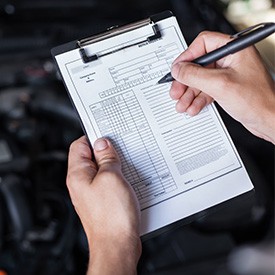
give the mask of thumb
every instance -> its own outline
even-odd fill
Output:
[[[199,90],[207,94],[216,100],[220,97],[221,93],[218,92],[217,87],[221,88],[225,85],[223,81],[227,75],[225,69],[211,68],[203,67],[197,64],[192,63],[188,62],[177,62],[172,68],[171,72],[174,79],[181,83],[185,85]],[[221,74],[221,69],[223,71]]]
[[[94,146],[94,154],[96,162],[98,166],[99,171],[105,169],[119,169],[121,168],[121,164],[118,155],[113,146],[108,139],[102,138],[100,138],[95,141]]]

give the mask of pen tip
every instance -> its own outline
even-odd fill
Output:
[[[157,84],[161,84],[166,82],[166,77],[165,76],[161,78],[157,83]]]

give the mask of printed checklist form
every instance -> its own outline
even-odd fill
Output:
[[[171,70],[171,65],[177,56],[187,48],[185,41],[175,17],[170,13],[164,13],[147,21],[112,30],[84,41],[86,43],[73,42],[60,46],[52,50],[53,54],[70,97],[77,111],[86,134],[91,144],[99,137],[105,137],[111,140],[121,159],[123,173],[133,188],[140,203],[141,211],[141,236],[200,212],[206,209],[253,190],[253,186],[243,164],[218,112],[213,104],[207,106],[198,115],[191,117],[186,114],[180,114],[175,111],[175,102],[169,97],[170,83],[157,84],[158,80]]]

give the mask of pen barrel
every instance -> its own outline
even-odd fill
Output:
[[[194,63],[202,66],[206,66],[213,63],[218,60],[230,54],[230,53],[228,50],[227,45],[224,46],[218,49],[208,53],[204,55],[193,60],[192,63]]]
[[[263,27],[257,29],[239,37],[236,39],[230,42],[226,45],[230,54],[236,53],[236,52],[246,48],[264,39],[270,35],[275,32],[275,23],[271,23],[267,24]]]
[[[198,64],[202,66],[206,66],[230,54],[231,54],[235,53],[252,45],[262,40],[270,35],[275,32],[275,23],[268,23],[267,25],[263,27],[250,32],[231,41],[225,45],[218,49],[208,53],[205,55],[195,59],[191,62]]]

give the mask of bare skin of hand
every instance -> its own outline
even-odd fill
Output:
[[[140,219],[140,213],[139,204],[133,190],[121,173],[121,166],[118,156],[109,140],[105,139],[99,139],[95,142],[93,155],[85,136],[72,143],[70,148],[68,165],[67,184],[72,201],[76,211],[79,216],[88,239],[90,255],[88,274],[136,274],[136,268],[141,252],[141,243],[139,235]],[[94,154],[95,161],[91,161]]]
[[[174,62],[172,68],[172,74],[176,81],[173,81],[170,92],[171,99],[177,100],[176,109],[179,112],[186,112],[192,116],[200,112],[203,108],[214,100],[230,115],[235,119],[241,123],[250,131],[257,136],[265,139],[268,141],[275,143],[275,97],[274,82],[266,69],[258,52],[253,46],[231,55],[229,55],[208,67],[204,67],[188,62],[194,59],[218,48],[228,43],[231,39],[228,35],[214,32],[202,32],[194,41],[187,50],[180,55]]]

